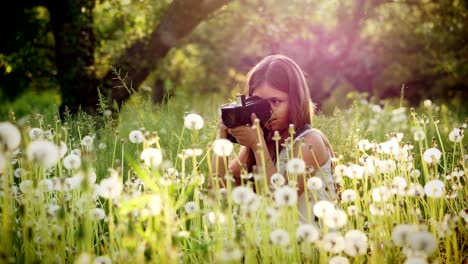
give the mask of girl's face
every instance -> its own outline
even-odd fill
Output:
[[[279,131],[280,133],[289,127],[289,113],[288,108],[289,102],[289,98],[288,94],[284,92],[274,88],[267,83],[263,83],[258,87],[254,90],[252,96],[257,96],[268,101],[270,105],[272,111],[272,115],[270,121],[265,126],[271,131]]]

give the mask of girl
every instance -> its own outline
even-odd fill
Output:
[[[241,183],[241,175],[245,175],[255,168],[263,168],[269,184],[272,175],[279,173],[287,178],[286,164],[291,158],[300,157],[308,168],[305,176],[297,176],[298,208],[302,222],[311,222],[311,216],[307,217],[307,206],[313,205],[315,201],[306,201],[304,193],[305,183],[303,178],[314,177],[320,177],[323,182],[323,187],[317,191],[317,200],[333,200],[336,196],[336,189],[334,184],[332,162],[333,152],[328,140],[322,132],[311,127],[311,123],[314,110],[314,106],[310,98],[309,91],[304,74],[298,65],[290,58],[280,55],[269,55],[252,68],[248,75],[246,91],[249,96],[257,96],[269,102],[272,113],[270,120],[265,125],[267,129],[265,135],[260,129],[260,138],[256,129],[252,129],[248,124],[229,129],[220,120],[218,138],[226,138],[229,132],[241,146],[237,159],[229,162],[229,170],[237,185]],[[289,157],[289,152],[285,147],[281,147],[278,157],[276,152],[274,132],[278,130],[281,146],[290,135],[290,124],[294,125],[295,133],[293,137],[293,157]],[[219,171],[214,175],[222,178],[225,174],[223,160],[219,158]],[[261,156],[265,157],[265,165],[262,164]],[[255,117],[252,113],[251,117],[253,125]],[[314,197],[309,192],[308,197]]]

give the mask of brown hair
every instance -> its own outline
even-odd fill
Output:
[[[311,123],[315,107],[310,98],[309,89],[304,74],[298,65],[291,59],[282,55],[269,55],[264,58],[250,70],[247,76],[247,83],[246,92],[251,97],[254,91],[254,90],[264,83],[266,83],[276,89],[289,94],[289,124],[294,124],[296,128],[300,128],[309,123]]]

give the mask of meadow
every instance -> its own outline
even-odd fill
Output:
[[[336,110],[332,115],[316,115],[313,124],[328,136],[335,152],[335,179],[340,188],[340,197],[331,201],[318,201],[310,212],[318,220],[313,223],[300,223],[296,205],[295,178],[309,173],[300,159],[291,159],[288,164],[288,175],[275,175],[270,189],[262,172],[242,175],[253,180],[250,184],[235,187],[228,179],[226,186],[215,185],[208,189],[211,174],[218,168],[211,166],[213,155],[228,159],[235,156],[240,146],[216,139],[217,100],[205,101],[200,107],[192,107],[198,98],[179,96],[155,107],[144,95],[136,94],[119,113],[104,104],[100,104],[99,115],[94,117],[81,113],[60,118],[55,107],[44,113],[32,113],[21,117],[11,113],[0,122],[0,189],[1,219],[0,263],[342,263],[462,263],[468,260],[468,203],[466,139],[464,135],[468,119],[445,106],[424,99],[417,108],[410,108],[402,101],[397,102],[368,100],[365,96],[354,96],[350,107]],[[308,197],[315,197],[324,183],[319,177],[309,177],[306,190]]]

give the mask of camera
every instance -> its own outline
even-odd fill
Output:
[[[238,127],[236,126],[251,124],[251,113],[255,113],[255,114],[260,121],[260,125],[262,129],[265,129],[264,125],[271,117],[271,109],[270,105],[268,101],[256,96],[254,96],[247,98],[243,95],[237,95],[237,102],[235,103],[224,106],[221,109],[221,117],[223,122],[226,127],[231,128]],[[228,139],[234,143],[237,143],[236,139],[232,136],[228,134]]]

